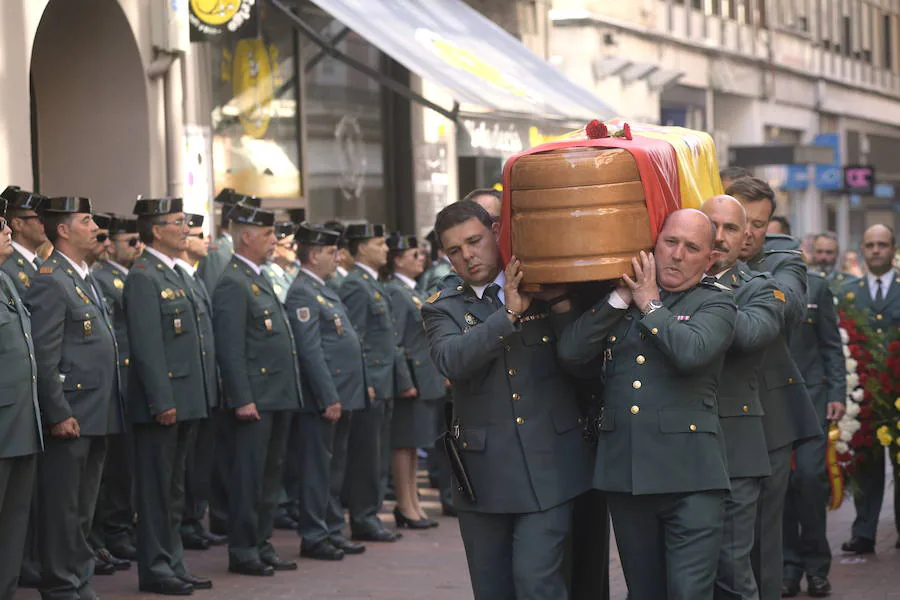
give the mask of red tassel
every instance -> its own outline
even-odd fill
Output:
[[[627,123],[625,123],[623,129],[625,138],[628,140],[633,140],[633,138],[630,125]]]

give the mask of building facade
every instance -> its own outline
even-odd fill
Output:
[[[876,222],[896,224],[894,192],[900,182],[900,165],[893,158],[900,149],[900,2],[893,0],[636,0],[632,2],[606,2],[599,0],[554,0],[551,13],[551,62],[631,118],[708,130],[715,138],[721,166],[729,165],[729,149],[738,146],[763,146],[773,144],[836,145],[836,167],[859,165],[874,167],[878,185],[867,195],[844,193],[840,168],[775,165],[755,167],[754,171],[779,189],[780,212],[791,217],[798,235],[832,229],[838,233],[844,247],[857,244],[865,227]]]

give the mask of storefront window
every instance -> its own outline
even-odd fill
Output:
[[[383,163],[384,141],[384,126],[382,116],[382,89],[377,81],[326,55],[305,75],[305,101],[307,180],[306,190],[309,213],[317,222],[333,218],[349,221],[389,222]],[[355,33],[349,32],[337,47],[340,51],[375,69],[380,69],[381,52]],[[334,38],[343,26],[322,12],[318,17],[322,27],[317,29],[327,38]],[[303,46],[302,55],[307,62],[318,54],[317,46],[308,43]],[[304,14],[305,21],[315,23],[315,15]]]
[[[215,191],[230,187],[240,192],[268,198],[299,198],[303,193],[299,155],[297,115],[297,83],[294,50],[295,33],[292,27],[265,3],[242,0],[241,5],[247,5],[245,21],[233,31],[226,27],[207,35],[206,39],[211,46],[213,167]]]

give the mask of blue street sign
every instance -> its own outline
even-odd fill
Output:
[[[818,189],[823,190],[831,190],[838,191],[844,189],[844,180],[843,171],[841,166],[840,143],[840,136],[837,134],[818,134],[814,140],[814,145],[833,147],[835,160],[833,164],[829,165],[817,165],[815,168],[815,184]]]
[[[781,187],[784,190],[806,190],[809,185],[809,171],[807,165],[788,165],[787,168],[785,180]]]
[[[881,183],[874,186],[874,196],[878,198],[895,198],[895,189],[893,184],[885,183]]]

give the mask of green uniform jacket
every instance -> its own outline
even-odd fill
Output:
[[[760,367],[769,346],[778,339],[784,324],[784,300],[769,273],[752,273],[745,264],[739,262],[718,280],[734,290],[738,309],[735,321],[734,339],[725,357],[718,397],[718,412],[725,439],[730,478],[764,477],[771,474],[763,421],[763,408],[759,397]]]
[[[327,280],[327,284],[332,290],[339,291],[341,286],[346,278],[346,275],[342,275],[339,271],[335,271],[333,276]]]
[[[41,268],[39,274],[33,279],[26,301],[30,309],[38,376],[38,394],[44,425],[48,428],[73,416],[78,421],[82,436],[102,436],[124,432],[124,415],[118,370],[118,360],[112,318],[98,288],[99,298],[95,298],[90,283],[82,279],[63,255],[56,250]]]
[[[810,399],[801,373],[791,355],[789,347],[789,337],[805,317],[807,301],[807,271],[796,241],[786,236],[768,235],[765,250],[747,262],[748,267],[757,272],[771,272],[778,289],[785,295],[785,326],[779,339],[772,343],[767,351],[761,367],[761,383],[760,396],[765,414],[764,421],[769,452],[806,439],[822,435],[821,426]]]
[[[579,495],[590,488],[590,474],[593,466],[591,445],[582,438],[582,422],[573,381],[555,358],[558,333],[571,321],[573,314],[552,314],[545,304],[535,300],[519,326],[511,323],[505,312],[478,298],[470,287],[462,285],[442,292],[440,296],[424,306],[422,312],[434,362],[438,368],[452,383],[455,418],[458,422],[463,459],[477,497],[474,506],[454,489],[454,505],[457,509],[489,513],[524,513],[548,510]]]
[[[0,272],[0,349],[0,363],[3,367],[0,371],[0,459],[34,454],[43,451],[43,441],[37,387],[37,367],[31,329],[30,315],[15,289],[15,285],[4,272]]]
[[[816,393],[810,395],[812,402],[825,404],[833,402],[843,403],[846,399],[846,371],[845,362],[838,324],[838,318],[833,296],[826,279],[817,274],[810,273],[809,277],[807,310],[805,319],[792,334],[790,347],[792,355],[810,391],[815,389]]]
[[[197,273],[204,282],[207,290],[210,294],[214,292],[215,287],[219,278],[232,258],[233,250],[233,243],[230,237],[223,233],[209,246],[207,258],[202,259],[198,267]]]
[[[263,273],[269,282],[280,302],[284,304],[289,289],[295,277],[282,268],[275,266],[271,263],[267,263],[263,268]]]
[[[300,271],[291,286],[286,299],[286,308],[298,347],[305,398],[310,399],[306,407],[307,411],[324,411],[328,406],[340,402],[344,411],[362,410],[367,404],[367,395],[364,364],[361,343],[338,293],[329,286]]]
[[[208,405],[205,373],[202,352],[214,352],[213,346],[205,346],[198,330],[197,313],[183,278],[150,252],[144,252],[134,263],[126,280],[124,299],[131,353],[128,395],[130,420],[134,423],[153,423],[157,414],[175,407],[178,421],[202,419],[208,417]]]
[[[616,309],[605,299],[586,312],[564,331],[559,343],[559,355],[564,364],[575,366],[584,364],[605,353],[605,387],[594,480],[595,489],[639,495],[730,489],[725,447],[716,402],[725,352],[731,345],[736,315],[734,296],[728,287],[705,279],[698,286],[682,292],[664,294],[663,307],[645,316],[635,309]]]
[[[894,279],[884,299],[876,303],[872,298],[867,277],[845,284],[842,290],[843,301],[850,301],[858,309],[866,311],[869,316],[869,326],[877,333],[889,333],[900,332],[900,273],[893,271]]]
[[[395,277],[384,284],[391,301],[392,311],[396,329],[398,343],[401,347],[418,393],[418,398],[422,400],[437,400],[446,396],[447,391],[444,385],[444,378],[438,371],[431,358],[428,342],[423,325],[422,308],[424,304],[424,299],[417,290],[413,289]]]
[[[119,359],[119,369],[123,390],[127,390],[128,370],[130,363],[130,350],[124,306],[124,284],[128,274],[107,261],[100,261],[93,266],[92,274],[106,303],[111,308],[115,337],[117,342]]]
[[[374,387],[377,399],[387,399],[395,397],[397,391],[402,391],[414,387],[402,349],[398,346],[392,312],[385,288],[359,266],[353,266],[341,286],[339,292],[341,299],[346,307],[351,322],[361,339],[366,367],[366,380],[368,385]]]
[[[19,296],[24,300],[31,285],[31,282],[38,273],[34,265],[30,262],[19,252],[16,249],[13,254],[5,261],[0,266],[0,270],[4,271],[14,282]]]
[[[829,288],[834,296],[837,297],[845,284],[853,282],[857,282],[861,279],[851,274],[839,271],[832,271],[828,273],[823,272],[818,273],[827,280]]]
[[[237,256],[233,256],[219,280],[213,295],[216,352],[222,377],[226,404],[233,409],[256,402],[257,411],[283,411],[298,410],[302,404],[298,354],[292,331],[282,304],[264,275],[255,272]]]
[[[453,271],[453,267],[448,260],[443,258],[433,262],[420,278],[417,288],[426,298],[431,296],[440,289],[442,289],[441,284],[442,280]]]
[[[202,279],[198,277],[189,275],[187,271],[179,266],[177,273],[185,278],[185,286],[194,307],[196,315],[197,329],[200,333],[201,352],[205,383],[207,406],[211,409],[217,408],[219,404],[219,374],[217,368],[217,357],[213,318],[213,311],[212,300]]]

